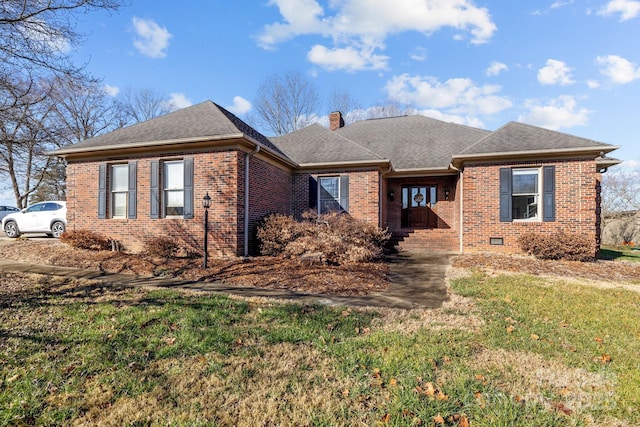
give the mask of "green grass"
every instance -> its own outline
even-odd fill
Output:
[[[602,259],[613,260],[619,260],[640,262],[640,248],[637,248],[625,246],[605,246],[601,248],[600,256]]]
[[[472,426],[563,426],[615,421],[622,426],[640,422],[640,339],[640,295],[622,290],[603,290],[565,282],[554,283],[528,276],[485,276],[478,274],[454,281],[455,292],[473,300],[437,311],[366,311],[333,307],[238,300],[221,296],[140,289],[109,289],[87,282],[37,277],[21,292],[0,295],[0,426],[22,424],[51,425],[86,424],[131,425],[458,425],[470,420]],[[0,285],[18,279],[0,274]]]

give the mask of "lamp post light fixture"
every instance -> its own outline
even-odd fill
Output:
[[[204,246],[203,265],[204,270],[207,268],[208,252],[208,210],[210,206],[211,202],[211,198],[208,193],[203,197],[202,201],[202,205],[205,211],[204,214]]]

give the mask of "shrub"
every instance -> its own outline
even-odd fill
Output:
[[[276,256],[282,254],[287,244],[295,240],[299,235],[302,228],[299,223],[294,220],[293,217],[280,214],[271,214],[260,221],[257,230],[257,234],[260,244],[260,254],[268,256]]]
[[[98,233],[88,230],[73,230],[64,232],[60,237],[62,241],[71,246],[76,248],[90,250],[110,250],[112,247],[112,240]]]
[[[163,237],[154,237],[149,239],[145,241],[144,246],[144,252],[149,255],[153,257],[170,258],[174,257],[180,248],[176,240],[169,237],[161,236]]]
[[[305,254],[322,253],[323,257],[328,263],[338,265],[370,261],[380,259],[383,254],[383,248],[391,235],[387,231],[364,221],[355,219],[347,214],[333,213],[326,214],[318,217],[314,212],[304,212],[302,221],[296,221],[291,217],[279,214],[270,215],[264,219],[258,230],[258,236],[260,243],[261,255],[281,255],[289,257],[299,257]]]
[[[594,251],[593,242],[584,235],[576,233],[569,233],[561,231],[550,235],[532,232],[526,233],[520,236],[518,240],[521,249],[528,254],[533,255],[538,259],[555,260],[561,259],[575,261],[593,261],[595,256]]]

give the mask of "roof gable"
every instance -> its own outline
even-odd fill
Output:
[[[206,101],[201,103],[158,117],[113,131],[58,150],[53,154],[110,149],[125,148],[132,145],[153,147],[165,143],[179,141],[183,142],[226,139],[247,137],[279,154],[285,156],[268,139],[227,110],[211,101]]]

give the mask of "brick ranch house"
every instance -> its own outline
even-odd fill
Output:
[[[156,236],[170,236],[188,247],[202,251],[204,236],[202,198],[208,193],[212,199],[209,215],[209,253],[219,256],[245,256],[256,251],[255,226],[261,218],[273,212],[298,216],[310,208],[321,213],[337,209],[392,231],[400,246],[458,252],[477,251],[518,252],[517,237],[526,232],[552,233],[560,230],[582,233],[593,241],[594,254],[600,247],[600,174],[619,161],[606,156],[615,146],[511,121],[494,132],[446,122],[418,115],[360,121],[345,127],[340,113],[330,114],[330,129],[315,124],[282,137],[267,138],[211,100],[169,114],[108,133],[52,152],[67,161],[67,186],[68,230],[90,229],[122,242],[127,249],[141,250],[146,240]]]

